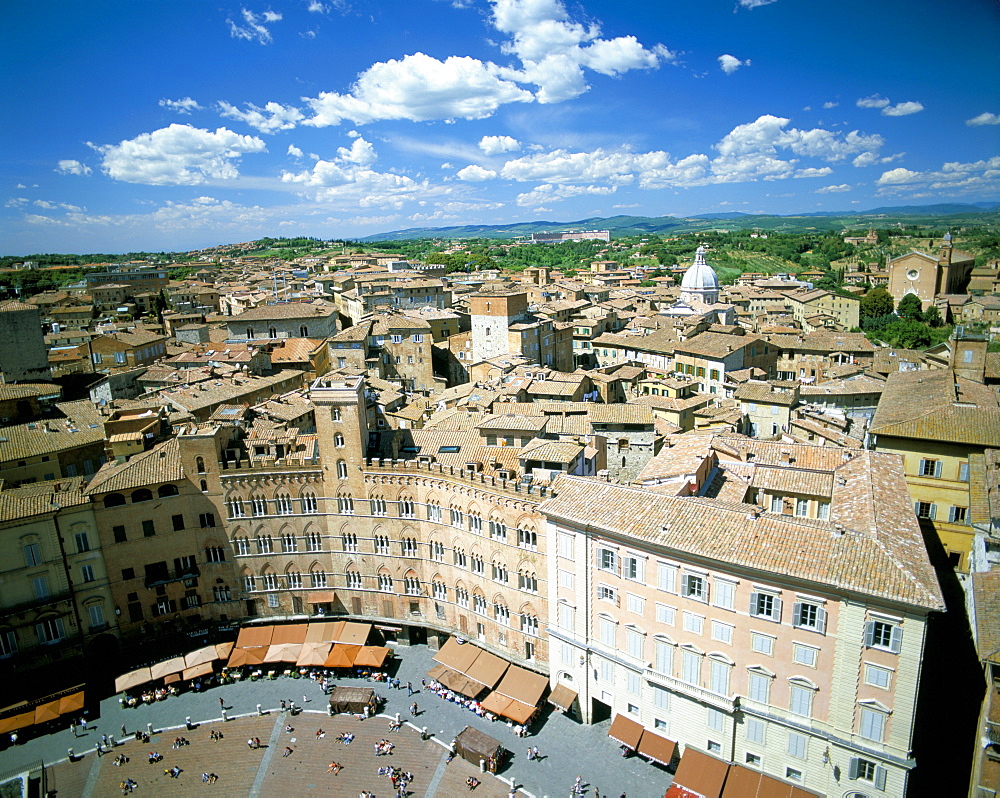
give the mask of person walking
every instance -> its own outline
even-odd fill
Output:
[[[407,682],[406,685],[407,692],[409,697],[413,695],[412,684],[409,682]]]
[[[413,702],[413,703],[410,708],[410,712],[415,718],[418,714],[418,706],[417,702]]]

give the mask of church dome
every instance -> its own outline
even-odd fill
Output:
[[[719,287],[718,279],[713,269],[705,260],[705,250],[703,246],[699,246],[696,251],[694,263],[685,271],[681,284],[681,291],[717,291]]]

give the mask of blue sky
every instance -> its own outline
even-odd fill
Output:
[[[8,112],[0,133],[0,253],[182,250],[273,235],[353,238],[401,228],[617,215],[688,215],[724,211],[781,213],[866,209],[886,205],[989,201],[1000,198],[1000,12],[994,0],[895,3],[799,0],[379,0],[53,2],[8,3],[2,37],[0,96]]]

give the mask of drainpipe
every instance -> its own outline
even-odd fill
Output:
[[[82,645],[84,630],[73,584],[70,567],[67,558],[65,545],[58,520],[58,513],[62,509],[60,505],[52,499],[51,504],[54,510],[52,517],[60,550],[61,557],[66,576],[69,593],[72,607]]]

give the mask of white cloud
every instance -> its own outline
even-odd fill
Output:
[[[606,75],[618,75],[630,70],[655,68],[663,61],[674,60],[674,55],[661,44],[647,50],[633,35],[607,39],[600,38],[600,26],[594,22],[587,26],[571,20],[561,0],[493,0],[493,25],[500,32],[510,36],[511,40],[502,45],[503,51],[516,56],[522,63],[520,80],[537,85],[536,99],[541,103],[559,102],[578,96],[588,89],[582,70],[587,68]]]
[[[834,185],[826,186],[820,189],[816,189],[814,193],[840,193],[852,190],[851,186],[847,184],[842,184],[838,185]]]
[[[456,175],[459,179],[470,182],[479,182],[494,178],[498,175],[494,170],[486,169],[478,165],[472,164],[458,171]]]
[[[833,173],[833,169],[829,167],[822,167],[820,168],[806,168],[796,171],[793,177],[798,178],[825,177]]]
[[[83,210],[78,206],[62,203],[57,203],[45,200],[35,200],[33,204],[38,207],[48,210],[65,210],[75,212]]]
[[[57,167],[54,171],[61,174],[68,174],[84,176],[91,174],[93,169],[77,160],[67,159],[58,161]]]
[[[729,54],[723,54],[717,58],[722,70],[728,75],[732,74],[742,66],[750,66],[750,60],[748,59],[743,61]]]
[[[14,208],[19,208],[26,205],[31,201],[27,198],[21,197],[12,198],[5,202],[5,207]]]
[[[283,106],[274,102],[268,102],[262,109],[252,104],[246,104],[247,110],[242,111],[225,101],[220,101],[218,105],[221,116],[243,122],[264,133],[273,133],[280,130],[286,130],[294,128],[298,122],[304,119],[304,113],[291,106]]]
[[[287,150],[287,154],[293,157],[298,158],[302,158],[304,154],[302,150],[294,145],[289,145]]]
[[[516,139],[512,137],[504,135],[505,136],[483,136],[478,144],[479,148],[487,155],[495,155],[519,150],[521,146],[520,142]]]
[[[508,161],[501,169],[501,177],[509,180],[542,182],[551,184],[584,183],[614,186],[636,182],[641,189],[683,187],[720,183],[783,179],[794,177],[824,176],[831,173],[830,167],[799,164],[802,158],[813,158],[830,163],[837,162],[858,151],[869,151],[882,145],[882,138],[853,131],[843,135],[819,128],[806,130],[789,127],[789,119],[765,115],[750,123],[737,126],[714,147],[718,154],[713,158],[700,152],[675,160],[664,151],[635,153],[627,149],[608,150],[601,148],[588,152],[572,152],[562,149],[528,155]]]
[[[201,110],[202,106],[190,97],[186,97],[178,100],[172,100],[164,98],[159,100],[159,105],[181,114],[188,115],[194,110]]]
[[[876,182],[880,185],[895,185],[915,182],[921,179],[921,173],[913,171],[900,167],[883,173]]]
[[[912,101],[908,101],[899,103],[893,106],[888,106],[882,109],[881,113],[886,116],[902,116],[914,114],[924,110],[924,106],[920,102]]]
[[[585,195],[609,195],[616,191],[618,187],[606,186],[577,186],[544,184],[538,186],[530,192],[519,194],[516,198],[517,205],[524,207],[534,207],[547,202],[559,201],[571,197]]]
[[[341,202],[345,208],[378,207],[400,208],[406,200],[429,194],[432,190],[425,180],[419,183],[408,176],[374,171],[368,167],[378,158],[369,142],[359,137],[353,141],[350,148],[339,147],[336,158],[325,160],[319,159],[312,168],[299,172],[282,172],[281,179],[284,183],[297,184],[316,200],[327,202]]]
[[[327,13],[328,9],[323,3],[318,0],[311,0],[308,5],[307,10],[310,12],[323,14]]]
[[[360,124],[389,119],[419,121],[487,118],[503,105],[516,102],[558,102],[576,97],[588,89],[583,70],[587,69],[612,77],[634,69],[650,69],[675,58],[665,46],[644,47],[634,36],[600,39],[600,27],[571,21],[561,0],[491,0],[493,7],[491,22],[495,29],[509,38],[500,45],[503,52],[520,60],[520,68],[512,68],[465,56],[451,56],[443,60],[418,52],[372,65],[359,76],[348,92],[321,92],[316,98],[304,98],[314,115],[302,123],[320,127],[339,124],[345,120]],[[534,84],[534,93],[521,85]]]
[[[269,44],[274,40],[267,26],[281,20],[282,14],[271,11],[266,11],[259,15],[243,7],[241,11],[243,22],[239,25],[231,19],[227,19],[231,37],[246,40],[255,40],[262,44]]]
[[[922,172],[899,168],[884,172],[877,182],[882,189],[882,193],[895,193],[898,189],[910,187],[947,193],[953,196],[969,193],[995,192],[1000,189],[1000,155],[989,159],[966,163],[958,162],[946,162],[939,170]]]
[[[252,136],[243,136],[223,127],[214,132],[186,125],[172,124],[167,127],[115,144],[94,147],[103,155],[102,170],[115,180],[153,185],[193,185],[203,183],[210,179],[229,180],[239,176],[235,163],[243,154],[262,152],[266,150],[263,140]]]
[[[877,94],[864,98],[858,99],[856,103],[857,107],[862,108],[882,108],[886,107],[890,104],[890,100]]]
[[[996,125],[1000,124],[1000,114],[985,112],[977,116],[966,121],[967,126]]]
[[[839,106],[839,103],[835,101],[828,101],[823,103],[822,108],[827,110],[835,108]]]
[[[323,92],[316,98],[306,100],[315,115],[304,123],[319,127],[339,124],[346,119],[359,124],[385,119],[407,119],[413,121],[425,121],[435,119],[481,119],[489,116],[505,103],[531,101],[531,94],[519,87],[516,83],[501,76],[506,71],[495,65],[467,57],[452,56],[442,61],[419,52],[399,59],[375,64],[358,78],[350,93]]]
[[[738,0],[738,6],[748,9],[752,9],[768,5],[777,1],[775,0]]]

